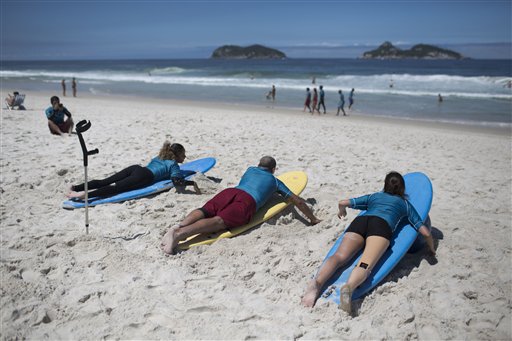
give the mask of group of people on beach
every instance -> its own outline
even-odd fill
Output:
[[[413,206],[408,201],[405,192],[405,183],[403,178],[398,172],[390,172],[385,177],[383,191],[355,198],[341,200],[338,204],[338,218],[346,217],[346,208],[367,210],[351,223],[338,249],[321,267],[316,275],[308,284],[301,303],[307,307],[313,307],[327,280],[334,274],[336,270],[345,264],[359,251],[363,250],[361,259],[347,282],[341,289],[340,307],[348,313],[352,311],[351,299],[353,290],[364,282],[384,252],[388,247],[400,220],[407,219],[414,228],[425,237],[430,253],[435,254],[434,244],[430,231],[425,225]],[[321,222],[315,215],[304,199],[294,193],[280,180],[274,175],[277,163],[272,156],[264,156],[259,161],[258,165],[250,167],[244,172],[238,185],[221,191],[199,208],[193,210],[181,221],[170,225],[162,239],[160,247],[165,254],[175,254],[179,242],[197,234],[207,234],[224,230],[230,230],[248,223],[259,209],[276,193],[295,206],[307,217],[312,226]],[[183,145],[166,141],[161,148],[157,156],[152,159],[147,166],[132,165],[105,179],[88,181],[88,196],[111,196],[122,192],[141,188],[161,180],[170,178],[178,190],[192,185],[197,194],[201,193],[197,183],[184,178],[180,171],[179,163],[183,163],[187,155]],[[71,199],[85,199],[84,184],[72,185],[66,196]]]
[[[77,91],[77,84],[76,79],[74,76],[72,79],[72,87],[73,97],[76,97]],[[66,97],[66,83],[65,79],[62,79],[61,81],[61,85],[62,89],[63,97]]]
[[[318,93],[316,88],[313,88],[313,95],[312,95],[309,87],[306,88],[306,96],[304,104],[304,113],[308,108],[309,113],[313,114],[316,110],[320,115],[320,108],[323,107],[323,114],[326,114],[325,97],[325,92],[322,85],[320,85]],[[337,117],[340,113],[340,111],[344,113],[342,114],[346,117],[346,113],[344,109],[345,103],[345,99],[342,90],[338,90],[339,98],[337,109]],[[354,103],[354,93],[356,89],[352,88],[349,97],[349,109],[351,109]]]

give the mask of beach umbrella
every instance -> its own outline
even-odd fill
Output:
[[[85,189],[84,187],[85,193],[85,218],[86,234],[90,233],[89,232],[88,205],[88,175],[87,175],[88,157],[89,155],[93,155],[99,153],[99,151],[97,148],[93,150],[88,151],[82,134],[86,131],[91,127],[91,121],[82,120],[76,124],[76,130],[82,150],[83,154],[83,158],[85,181]]]

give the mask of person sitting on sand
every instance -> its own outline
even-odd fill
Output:
[[[307,307],[313,307],[325,283],[340,267],[344,265],[360,250],[364,248],[361,258],[357,265],[352,271],[346,284],[340,288],[340,308],[351,314],[351,302],[352,292],[365,281],[378,261],[390,244],[391,238],[401,219],[407,217],[411,225],[424,236],[431,253],[435,255],[434,243],[430,231],[424,224],[416,210],[406,198],[404,178],[398,172],[391,172],[386,176],[383,191],[356,198],[341,200],[339,204],[339,210],[338,217],[346,217],[346,207],[367,211],[365,213],[356,217],[347,229],[340,245],[334,254],[325,261],[314,278],[309,282],[305,293],[302,299],[302,304]]]
[[[70,134],[74,126],[74,123],[71,117],[71,113],[60,103],[60,99],[56,96],[52,96],[50,100],[52,106],[46,109],[45,113],[48,120],[48,125],[49,129],[52,134],[57,135],[63,136],[66,134]],[[64,119],[66,115],[67,119]]]
[[[161,249],[168,254],[174,254],[179,242],[193,235],[203,233],[210,233],[242,226],[248,223],[256,211],[264,205],[272,196],[276,192],[295,205],[303,212],[313,225],[320,222],[302,198],[292,193],[285,184],[274,176],[276,161],[273,157],[263,156],[257,167],[249,167],[242,177],[238,186],[234,188],[224,189],[210,200],[201,208],[192,211],[180,223],[170,227],[161,241]]]
[[[193,186],[197,194],[201,193],[199,188],[195,182],[185,180],[181,172],[178,163],[182,163],[186,159],[185,148],[180,144],[176,143],[172,144],[166,140],[157,157],[153,158],[147,166],[143,167],[139,165],[132,165],[113,175],[103,180],[93,180],[88,182],[88,197],[109,197],[120,193],[145,187],[157,182],[170,178],[176,187]],[[67,195],[68,198],[85,199],[85,184],[71,186],[70,191]]]

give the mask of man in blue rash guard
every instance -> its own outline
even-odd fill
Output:
[[[217,194],[202,207],[195,210],[188,214],[182,222],[169,228],[162,240],[161,245],[162,250],[168,254],[173,254],[179,242],[193,235],[203,233],[210,233],[242,226],[249,222],[256,211],[268,201],[272,196],[276,192],[295,205],[303,212],[313,225],[320,222],[302,198],[292,193],[285,184],[274,176],[276,165],[275,159],[269,156],[261,158],[258,167],[249,167],[242,177],[238,186],[226,189]]]

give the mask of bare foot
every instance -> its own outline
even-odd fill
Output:
[[[343,310],[349,314],[350,316],[352,313],[352,306],[351,304],[352,292],[351,288],[347,285],[344,285],[344,286],[340,288],[340,301],[339,308]]]
[[[70,199],[76,198],[78,199],[82,199],[82,201],[85,197],[85,191],[78,192],[74,191],[71,190],[66,196]]]
[[[167,254],[173,254],[175,253],[174,249],[175,249],[178,243],[178,242],[175,237],[176,237],[176,233],[179,228],[179,225],[175,225],[171,227],[170,227],[162,239],[161,244],[161,249]]]
[[[303,297],[301,301],[302,305],[306,307],[313,307],[315,303],[319,293],[319,288],[317,282],[313,278],[308,284],[305,292]]]

